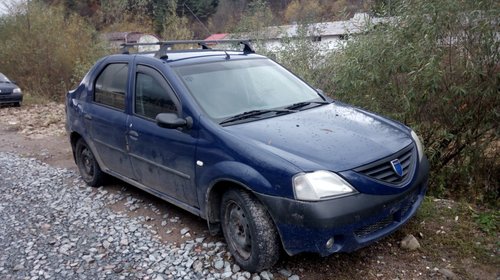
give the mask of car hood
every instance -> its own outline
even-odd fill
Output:
[[[11,83],[0,83],[0,90],[2,91],[9,92],[9,93],[13,91],[16,87],[17,88],[19,87],[15,84]]]
[[[361,166],[392,154],[398,151],[412,143],[408,128],[400,124],[350,106],[338,104],[330,104],[290,114],[224,127],[226,131],[251,145],[255,145],[256,153],[262,148],[283,158],[304,171],[323,169],[334,171],[342,171]]]

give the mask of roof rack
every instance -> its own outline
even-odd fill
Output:
[[[209,44],[228,44],[235,43],[244,45],[243,52],[244,54],[248,54],[255,53],[255,51],[251,45],[251,40],[223,39],[225,40],[183,40],[163,41],[152,43],[125,43],[120,45],[122,54],[130,54],[130,48],[138,46],[149,46],[156,45],[161,46],[159,50],[155,52],[155,57],[160,58],[168,58],[168,52],[172,46],[176,45],[189,44],[196,44],[201,46],[202,50],[210,50]]]

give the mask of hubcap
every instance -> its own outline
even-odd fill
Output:
[[[81,161],[82,165],[81,168],[83,172],[85,175],[85,177],[90,178],[93,176],[94,171],[94,167],[93,163],[94,159],[92,154],[88,148],[84,148],[81,153]]]
[[[249,259],[251,252],[251,237],[247,219],[245,215],[244,210],[238,205],[234,202],[231,202],[226,209],[226,225],[227,223],[229,241],[233,246],[239,255],[244,259]]]

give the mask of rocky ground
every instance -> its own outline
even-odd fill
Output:
[[[418,215],[410,223],[388,238],[352,254],[338,254],[325,258],[307,254],[283,258],[274,269],[257,274],[245,273],[234,263],[221,236],[209,236],[205,222],[186,212],[119,181],[97,189],[87,187],[80,179],[71,157],[71,152],[64,130],[64,105],[53,104],[0,109],[0,279],[230,279],[500,279],[499,241],[497,216],[493,216],[493,225],[477,224],[477,217],[486,217],[469,206],[445,200],[427,199]]]

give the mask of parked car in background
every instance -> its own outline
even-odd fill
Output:
[[[23,100],[23,95],[21,89],[16,84],[16,83],[8,79],[4,74],[0,73],[0,104],[12,104],[15,106],[20,106]]]
[[[339,252],[350,252],[370,244],[397,230],[415,214],[426,192],[429,166],[418,137],[411,129],[400,123],[331,99],[267,57],[255,54],[248,42],[242,42],[244,51],[210,49],[205,41],[159,42],[161,49],[156,53],[129,54],[125,49],[123,54],[104,57],[93,66],[77,88],[66,94],[67,129],[75,160],[84,181],[91,186],[101,186],[107,173],[206,219],[211,233],[222,231],[234,260],[244,269],[253,272],[269,268],[277,262],[281,249],[290,255],[311,251],[324,256]],[[169,50],[171,46],[182,43],[201,44],[203,49]]]

